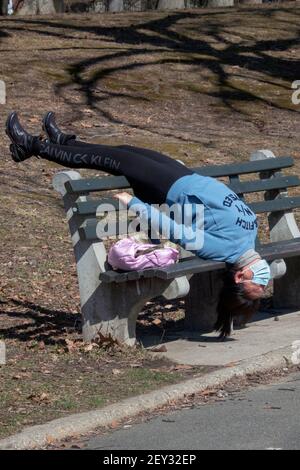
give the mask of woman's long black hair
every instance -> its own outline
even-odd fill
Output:
[[[219,299],[217,309],[218,317],[215,326],[215,330],[220,332],[220,338],[224,338],[230,335],[232,321],[234,317],[243,316],[245,321],[249,321],[253,314],[258,310],[260,301],[247,299],[244,291],[243,284],[239,283],[236,283],[234,277],[235,272],[230,266],[224,276],[224,284]]]

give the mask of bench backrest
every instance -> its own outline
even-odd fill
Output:
[[[195,172],[205,176],[217,178],[228,178],[225,182],[231,190],[247,203],[256,214],[289,211],[300,207],[300,196],[290,197],[286,193],[289,188],[300,186],[300,181],[297,175],[285,176],[280,171],[292,167],[294,163],[292,157],[280,157],[256,161],[234,164],[190,168]],[[79,230],[81,240],[97,240],[106,238],[110,233],[107,227],[101,232],[98,225],[99,220],[96,216],[104,215],[99,210],[99,206],[106,205],[106,212],[119,210],[119,201],[111,197],[90,197],[96,193],[103,193],[113,190],[129,189],[130,185],[126,178],[121,176],[107,176],[105,177],[68,181],[65,185],[67,193],[78,197],[72,206],[73,214],[81,217],[82,223]],[[264,193],[264,200],[249,202],[246,197],[254,193]],[[117,235],[127,234],[128,227],[117,220]],[[241,181],[240,176],[253,174],[255,178],[248,181]]]

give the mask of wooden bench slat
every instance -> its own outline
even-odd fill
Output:
[[[295,209],[300,207],[300,196],[296,197],[279,197],[276,199],[272,200],[255,202],[251,203],[247,203],[248,205],[255,214],[264,213],[276,212],[290,210]]]
[[[218,269],[225,269],[225,263],[208,260],[204,260],[195,256],[191,258],[187,258],[171,266],[165,268],[153,269],[146,269],[141,271],[117,272],[112,270],[100,274],[100,279],[105,282],[124,282],[128,280],[137,280],[143,278],[157,277],[166,280],[182,276],[187,274],[212,271]]]
[[[283,189],[291,187],[295,187],[300,185],[300,179],[296,176],[288,176],[286,177],[279,177],[263,180],[249,181],[229,184],[228,187],[233,191],[238,194],[245,194],[270,190],[279,189]],[[98,199],[91,200],[84,202],[78,202],[73,206],[73,211],[81,215],[90,215],[95,214],[100,204],[109,204],[112,206],[112,210],[118,210],[119,206],[119,201],[113,198],[100,198]]]
[[[300,256],[300,238],[295,238],[295,239],[273,242],[267,244],[263,244],[258,247],[258,251],[262,257],[270,261],[277,259],[284,258],[282,259],[293,257]]]
[[[179,264],[185,264],[185,262],[176,264],[168,267],[156,270],[156,276],[165,279],[169,279],[173,277],[176,277],[190,273],[207,272],[225,268],[225,263],[207,260],[203,260],[195,256],[196,260],[193,265],[191,260],[187,261],[187,264],[181,268]],[[300,256],[300,238],[295,239],[271,243],[260,245],[257,249],[262,257],[270,261],[275,259],[286,258],[296,256]]]
[[[196,257],[182,259],[180,262],[165,268],[151,269],[146,269],[142,271],[118,272],[112,270],[100,274],[100,279],[104,282],[125,282],[129,280],[137,280],[142,278],[157,277],[166,280],[193,273],[207,272],[217,270],[224,269],[226,265],[224,262],[213,261],[209,260],[204,260],[195,256]],[[260,245],[257,249],[261,256],[269,261],[276,259],[300,256],[300,238],[295,239],[269,243],[264,245]]]
[[[117,218],[114,224],[110,228],[106,223],[102,232],[100,224],[101,220],[102,219],[98,219],[87,219],[84,223],[79,229],[79,234],[81,239],[88,240],[98,240],[109,237],[126,234],[130,235],[139,231],[131,225],[131,221],[129,220],[122,221]]]
[[[126,282],[128,279],[128,273],[126,272],[123,273],[111,270],[100,274],[100,280],[102,280],[104,282],[115,282],[119,283],[122,282]]]
[[[219,177],[223,177],[227,176],[247,174],[260,172],[267,171],[274,171],[293,166],[294,162],[293,157],[278,157],[278,158],[238,163],[236,164],[220,165],[201,167],[191,168],[196,172],[204,176]]]
[[[114,210],[118,210],[119,208],[119,202],[117,199],[110,197],[112,198],[104,198],[85,201],[81,201],[74,204],[73,208],[73,212],[82,215],[91,215],[96,214],[98,209],[100,205],[104,204],[108,204],[112,206],[112,211]]]
[[[239,182],[231,183],[227,186],[231,189],[237,194],[247,194],[249,193],[266,191],[279,189],[283,189],[291,187],[295,187],[300,185],[300,180],[298,176],[287,176],[283,177],[277,177],[266,179],[251,181]]]
[[[65,186],[68,192],[79,193],[83,194],[91,192],[104,191],[118,189],[123,189],[130,188],[130,184],[127,179],[123,176],[105,176],[107,177],[90,178],[70,181],[66,182]]]
[[[293,166],[294,162],[292,157],[279,157],[278,158],[249,162],[245,162],[237,164],[232,164],[201,167],[192,167],[191,170],[204,176],[219,177],[261,172],[264,171],[273,171]],[[102,191],[117,189],[123,189],[130,188],[130,184],[126,178],[122,176],[108,176],[97,178],[87,179],[68,181],[65,186],[68,192],[72,192],[84,194],[89,192]]]

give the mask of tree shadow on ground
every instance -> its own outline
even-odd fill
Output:
[[[102,117],[114,124],[125,124],[131,128],[143,129],[163,135],[167,135],[163,129],[149,129],[144,123],[132,124],[122,118],[118,118],[104,106],[113,98],[124,97],[133,100],[147,100],[142,93],[113,91],[104,86],[104,80],[113,76],[120,76],[122,72],[139,71],[149,72],[149,67],[169,65],[179,63],[183,66],[192,67],[197,71],[205,70],[214,77],[215,85],[214,90],[201,90],[201,94],[220,99],[225,107],[238,114],[247,114],[247,103],[258,102],[267,104],[279,109],[287,109],[274,100],[263,96],[259,89],[261,85],[281,87],[283,91],[289,90],[289,85],[283,82],[292,82],[300,73],[300,60],[283,56],[286,52],[299,44],[300,20],[300,8],[271,8],[266,8],[211,12],[200,11],[188,11],[164,14],[157,18],[144,20],[144,17],[130,25],[96,26],[76,21],[37,19],[12,19],[6,31],[22,31],[29,30],[37,34],[65,38],[77,38],[81,35],[91,34],[95,40],[100,42],[99,46],[100,55],[96,54],[97,48],[93,48],[93,55],[83,60],[74,61],[67,69],[69,78],[62,83],[56,83],[55,90],[73,110],[74,115],[79,117],[78,105],[66,96],[66,91],[74,86],[85,99],[86,104],[98,112]],[[272,40],[267,36],[263,39],[258,39],[246,32],[249,25],[268,21],[271,32],[276,28],[278,38],[281,32],[290,36]],[[233,82],[237,79],[248,80],[250,75],[256,86],[241,89]],[[119,50],[109,49],[113,45],[120,45]],[[238,104],[245,101],[244,112]]]
[[[23,301],[11,298],[0,302],[0,315],[1,319],[0,338],[15,340],[24,343],[34,342],[38,343],[42,342],[49,346],[60,346],[65,344],[65,339],[72,337],[81,338],[81,313],[47,308],[32,302]],[[157,298],[147,304],[139,316],[137,322],[137,340],[145,347],[160,345],[179,339],[185,339],[192,342],[197,341],[202,343],[211,342],[221,342],[216,331],[214,336],[207,336],[204,332],[186,331],[184,316],[178,314],[179,309],[184,309],[184,300],[180,299],[168,301],[162,298]],[[257,322],[274,317],[280,317],[293,312],[293,309],[285,309],[277,310],[272,308],[272,297],[262,302],[260,311],[250,322]],[[236,324],[235,329],[243,328],[245,326]],[[233,341],[235,338],[227,338],[226,341]]]
[[[0,338],[15,340],[23,343],[28,343],[33,342],[38,343],[42,342],[46,345],[58,346],[65,344],[65,339],[76,334],[76,338],[81,338],[81,316],[79,312],[72,312],[44,307],[35,303],[12,298],[0,301],[0,315],[1,319]],[[176,300],[171,302],[163,299],[157,301],[149,302],[139,317],[137,323],[137,335],[142,342],[142,338],[165,335],[164,330],[171,334],[176,334],[181,332],[184,328],[184,319],[169,318],[171,313],[175,315],[182,303]],[[159,318],[162,318],[161,326],[157,326],[153,321]],[[165,318],[169,315],[168,319]]]
[[[5,315],[10,320],[17,320],[20,324],[14,324],[0,328],[0,337],[7,339],[11,339],[23,342],[28,342],[32,341],[39,342],[43,342],[47,345],[59,345],[63,344],[65,335],[80,331],[81,325],[81,316],[77,313],[71,313],[67,311],[58,310],[46,308],[31,302],[16,300],[18,299],[8,299],[10,300],[0,302],[0,316]],[[7,307],[9,304],[9,310]]]
[[[12,298],[4,301],[0,301],[0,318],[2,314],[0,333],[0,338],[16,340],[22,342],[42,342],[46,345],[60,345],[65,343],[65,338],[75,334],[81,339],[81,314],[78,312],[72,312],[48,308],[42,306],[35,303]],[[148,336],[152,334],[159,334],[162,329],[157,327],[152,321],[159,317],[162,318],[162,325],[170,331],[176,332],[182,330],[182,320],[173,320],[172,318],[165,321],[163,316],[176,312],[179,306],[177,301],[171,303],[160,299],[149,303],[139,317],[137,326],[138,334],[142,336]]]

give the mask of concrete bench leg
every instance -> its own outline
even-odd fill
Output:
[[[105,336],[110,336],[115,339],[130,346],[134,346],[136,342],[136,324],[137,318],[147,302],[154,298],[162,295],[166,298],[175,298],[184,296],[188,292],[189,284],[187,280],[181,278],[172,280],[163,280],[155,278],[145,279],[141,279],[137,281],[129,281],[125,283],[104,283],[99,280],[99,273],[104,270],[103,261],[106,257],[97,246],[94,250],[94,257],[85,263],[87,271],[83,268],[78,270],[82,313],[83,321],[83,337],[85,341],[91,341],[99,336],[99,332]],[[95,266],[93,260],[97,260]]]
[[[193,276],[190,281],[190,293],[186,299],[186,306],[185,325],[186,329],[206,333],[213,331],[215,323],[217,319],[217,306],[219,297],[223,284],[223,270],[210,273],[200,273]]]
[[[138,281],[131,281],[124,283],[100,283],[97,289],[89,300],[82,306],[83,326],[83,337],[85,341],[90,341],[99,337],[99,332],[106,337],[110,336],[120,342],[133,347],[136,343],[136,322],[138,316],[147,302],[156,297],[162,295],[166,289],[171,289],[172,280],[164,281],[154,278],[149,279],[141,279]]]
[[[105,336],[110,336],[122,343],[132,346],[136,344],[136,324],[137,318],[147,302],[154,298],[163,295],[165,298],[172,299],[186,295],[189,289],[189,284],[187,280],[183,278],[163,280],[157,278],[143,279],[136,281],[128,281],[125,283],[106,283],[99,280],[100,271],[104,270],[103,260],[107,257],[101,252],[100,247],[94,245],[94,256],[85,262],[85,266],[77,266],[80,290],[81,306],[83,321],[83,337],[85,341],[91,341],[99,336],[99,332]]]
[[[296,257],[283,260],[275,260],[272,264],[281,262],[283,266],[277,266],[275,270],[285,273],[282,277],[274,280],[274,291],[273,296],[274,306],[277,308],[287,307],[300,308],[300,258]],[[287,211],[271,213],[268,217],[270,232],[270,240],[273,242],[287,240],[300,237],[300,231],[297,224],[292,210]],[[276,158],[274,154],[269,150],[260,150],[251,154],[250,160],[254,161],[269,158]],[[284,197],[288,193],[282,189],[275,194],[272,192],[266,192],[265,199],[270,199],[276,197]],[[270,176],[261,174],[261,177]],[[271,269],[273,267],[271,263]]]
[[[296,257],[294,258],[290,258],[285,260],[287,268],[287,273],[281,278],[274,281],[274,293],[273,297],[274,307],[279,309],[282,308],[287,308],[300,309],[300,257]]]

